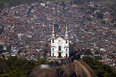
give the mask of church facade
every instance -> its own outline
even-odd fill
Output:
[[[69,47],[69,40],[68,36],[67,25],[66,27],[66,31],[64,37],[59,36],[55,36],[54,26],[53,26],[51,40],[51,56],[53,57],[57,57],[68,58],[70,56]]]

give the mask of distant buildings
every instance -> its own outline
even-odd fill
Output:
[[[70,2],[65,2],[65,7],[61,5],[59,4],[61,3],[56,4],[50,1],[46,1],[41,3],[37,2],[30,4],[23,4],[7,8],[4,8],[0,13],[0,31],[2,31],[0,35],[0,44],[4,45],[4,50],[6,50],[6,46],[9,46],[14,47],[13,50],[22,51],[17,54],[11,51],[10,52],[5,54],[7,58],[11,56],[11,52],[20,58],[37,61],[39,57],[40,58],[42,58],[47,54],[49,54],[51,47],[50,43],[51,31],[51,27],[52,21],[53,23],[60,25],[54,28],[56,28],[55,32],[59,35],[64,35],[65,31],[64,29],[65,27],[64,25],[68,24],[68,32],[69,38],[72,44],[75,43],[78,47],[83,48],[87,48],[91,49],[92,53],[98,52],[103,59],[105,62],[105,60],[110,58],[112,54],[113,55],[116,55],[115,50],[116,52],[116,44],[115,39],[116,31],[111,22],[112,21],[114,17],[112,15],[113,11],[110,7],[102,6],[98,3],[90,3],[91,8],[93,7],[97,9],[93,9],[87,8],[83,5],[79,5],[69,1]],[[103,19],[96,17],[96,13],[102,13],[103,15]],[[45,47],[44,45],[46,41],[48,43],[48,47],[46,47],[47,53],[45,53]],[[115,60],[115,59],[116,58],[112,59]]]

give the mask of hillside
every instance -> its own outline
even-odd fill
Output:
[[[60,77],[58,76],[65,77],[71,77],[69,76],[76,77],[96,77],[96,74],[99,77],[116,77],[116,73],[111,69],[111,67],[103,63],[98,61],[99,60],[93,60],[92,58],[88,57],[84,57],[82,62],[82,60],[74,60],[74,62],[70,63],[55,67],[45,68],[40,68],[41,65],[46,64],[46,60],[44,59],[38,60],[37,62],[33,62],[21,59],[19,59],[15,57],[12,57],[7,60],[1,59],[0,60],[0,77],[30,77],[28,76],[33,77],[45,77],[47,74],[47,77]],[[48,64],[50,64],[49,62]]]
[[[39,1],[42,2],[42,1],[46,1],[47,0],[0,0],[0,8],[8,7],[13,6],[20,5],[22,3],[31,3]],[[96,2],[106,5],[110,6],[114,6],[116,2],[116,0],[94,0],[94,2]],[[80,4],[84,4],[86,2],[90,2],[92,0],[65,0],[68,1],[74,1],[76,3]],[[57,2],[61,1],[63,0],[49,0],[47,1]]]

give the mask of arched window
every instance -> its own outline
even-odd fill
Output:
[[[67,49],[66,47],[66,51],[67,53]]]
[[[52,51],[54,51],[54,48],[52,48]]]
[[[66,42],[67,44],[67,39]]]
[[[52,43],[54,43],[54,39],[52,39]]]
[[[54,56],[54,52],[52,55]]]
[[[59,51],[61,51],[61,46],[59,46]]]

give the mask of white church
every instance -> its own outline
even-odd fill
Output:
[[[54,26],[53,26],[51,40],[51,57],[58,57],[67,58],[71,55],[68,54],[70,54],[69,49],[69,41],[68,34],[67,25],[66,27],[66,31],[64,37],[56,36],[54,28]]]

